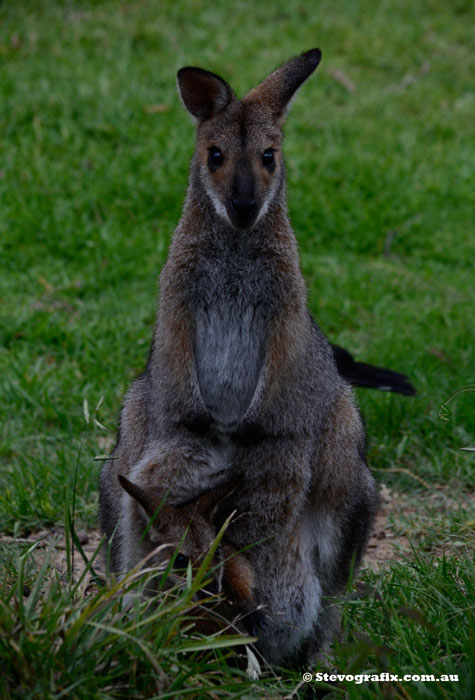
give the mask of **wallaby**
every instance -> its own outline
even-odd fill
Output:
[[[129,507],[135,510],[136,521],[142,519],[142,529],[143,535],[138,543],[144,555],[157,550],[155,561],[153,556],[147,559],[147,565],[169,562],[174,555],[174,568],[183,571],[190,563],[195,570],[201,564],[218,533],[219,528],[230,513],[230,508],[224,510],[236,485],[227,483],[183,504],[173,506],[166,502],[167,492],[150,484],[145,488],[131,482],[124,475],[118,474],[118,481],[131,498]],[[246,631],[253,635],[265,624],[265,618],[254,599],[253,592],[255,584],[253,570],[247,557],[241,553],[224,537],[219,544],[212,561],[213,579],[206,589],[205,593],[214,594],[224,592],[229,594],[238,616],[237,622],[242,624]]]
[[[100,520],[112,548],[112,567],[117,571],[129,570],[143,556],[139,544],[143,525],[116,476],[121,473],[140,487],[160,483],[176,506],[241,474],[245,477],[232,498],[238,516],[229,526],[225,537],[237,549],[249,547],[245,554],[254,573],[256,597],[265,610],[266,624],[259,634],[258,649],[270,663],[307,663],[328,647],[339,628],[338,611],[329,599],[341,593],[360,561],[378,502],[376,484],[365,462],[365,432],[349,386],[338,373],[332,349],[308,311],[296,240],[287,215],[284,160],[282,153],[282,126],[292,97],[321,61],[321,52],[316,48],[286,62],[240,100],[220,76],[193,66],[178,71],[178,88],[182,101],[196,122],[197,140],[184,207],[161,275],[158,314],[147,369],[130,387],[122,407],[118,440],[111,459],[103,465],[100,483]]]

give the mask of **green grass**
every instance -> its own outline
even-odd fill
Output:
[[[177,586],[163,590],[163,584],[168,570],[147,575],[145,580],[132,571],[125,580],[85,592],[86,576],[67,584],[51,569],[52,551],[47,550],[39,571],[32,555],[34,547],[30,547],[19,556],[11,555],[2,582],[3,604],[0,610],[0,621],[4,633],[0,642],[3,664],[0,686],[2,697],[43,698],[53,697],[96,698],[204,697],[208,692],[214,697],[242,697],[250,685],[243,670],[227,664],[238,644],[242,649],[242,638],[234,631],[208,638],[188,639],[186,633],[200,612],[193,599],[207,577],[199,573],[185,589]],[[140,590],[154,578],[161,593],[157,603],[154,599],[141,600]],[[129,596],[128,608],[123,605],[123,593]],[[212,600],[200,604],[211,608]]]
[[[310,305],[325,333],[364,360],[406,371],[419,389],[415,399],[358,391],[369,437],[369,458],[376,475],[413,506],[395,526],[409,534],[416,552],[377,576],[367,571],[362,578],[378,593],[348,602],[344,646],[336,653],[343,669],[359,658],[363,671],[382,663],[376,648],[391,649],[386,666],[418,673],[428,666],[463,669],[461,684],[409,684],[392,689],[398,698],[467,697],[475,631],[469,613],[473,550],[471,546],[473,454],[459,449],[475,445],[475,392],[460,393],[450,404],[450,421],[439,420],[439,408],[457,390],[474,382],[473,291],[474,110],[472,34],[474,14],[471,2],[438,0],[285,2],[217,1],[30,2],[3,2],[0,11],[0,531],[16,536],[64,522],[65,505],[74,489],[77,526],[96,526],[98,462],[92,458],[109,450],[114,435],[121,398],[129,382],[145,365],[154,320],[156,280],[183,202],[194,130],[176,95],[175,72],[181,66],[194,63],[224,75],[240,95],[286,58],[316,45],[323,49],[323,63],[295,100],[285,131],[290,214],[299,242]],[[136,697],[152,697],[157,672],[144,651],[123,641],[128,622],[119,617],[108,588],[95,593],[103,602],[94,621],[116,629],[93,638],[78,632],[74,655],[62,640],[59,620],[76,619],[90,602],[52,572],[37,573],[29,556],[19,562],[24,545],[4,545],[5,575],[0,599],[6,659],[18,666],[4,697],[124,697],[124,684],[136,684]],[[212,657],[228,697],[286,696],[299,682],[289,671],[252,687],[228,661],[233,653],[217,650]],[[163,688],[170,693],[174,663],[180,679],[177,698],[197,674],[212,686],[216,679],[198,656],[192,672],[178,653],[167,669]],[[22,576],[39,581],[38,598],[27,614],[22,613]],[[142,640],[159,656],[161,641],[144,608]],[[119,668],[100,686],[101,653],[111,660],[116,648]],[[381,697],[388,688],[347,685],[351,697]],[[441,508],[432,497],[444,493],[459,507]],[[84,417],[84,399],[105,430]],[[362,636],[369,641],[362,651],[348,651]],[[412,617],[396,612],[401,608],[418,611]]]

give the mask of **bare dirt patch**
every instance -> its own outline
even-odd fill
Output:
[[[381,505],[377,515],[363,564],[374,570],[380,570],[385,564],[411,555],[411,545],[417,546],[418,552],[430,552],[432,557],[441,558],[473,547],[473,537],[475,522],[475,493],[457,493],[446,486],[416,494],[399,493],[382,484],[380,489]],[[457,525],[455,519],[458,512],[462,514]]]
[[[391,524],[392,518],[401,508],[401,494],[396,493],[391,490],[383,483],[380,489],[381,505],[377,514],[364,559],[363,564],[369,568],[377,570],[394,560],[400,558],[402,553],[406,553],[410,551],[409,541],[405,535],[397,534]]]
[[[76,581],[81,577],[87,565],[76,546],[73,552],[69,552],[70,567],[68,567],[68,549],[64,530],[61,526],[53,528],[32,532],[28,536],[19,538],[4,535],[0,537],[0,544],[7,544],[25,546],[36,545],[31,551],[31,555],[35,561],[37,566],[41,567],[46,556],[50,556],[50,566],[64,576],[71,574],[72,578]],[[100,553],[94,558],[101,539],[100,530],[88,530],[90,531],[77,533],[81,547],[88,561],[94,559],[93,568],[100,576],[103,571],[102,557]],[[91,577],[89,572],[85,578],[85,587],[89,584]]]

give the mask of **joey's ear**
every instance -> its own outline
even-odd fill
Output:
[[[141,486],[130,481],[123,475],[119,474],[118,479],[120,484],[125,491],[141,505],[149,517],[153,517],[163,499],[163,494],[158,493],[156,490],[148,490]],[[160,512],[163,515],[162,511],[171,507],[164,503],[161,507]]]
[[[208,516],[209,520],[220,528],[224,522],[231,514],[235,509],[235,501],[238,491],[242,486],[244,481],[242,477],[238,476],[231,481],[224,485],[216,492],[216,496],[209,511]]]
[[[232,498],[235,496],[237,489],[243,484],[243,479],[240,475],[217,487],[202,492],[199,496],[179,505],[177,509],[188,508],[195,508],[198,513],[207,520],[214,523],[221,519],[220,525],[224,522],[234,509]]]
[[[198,123],[202,122],[218,114],[232,101],[234,95],[228,84],[221,78],[213,73],[197,67],[186,67],[179,70],[177,75],[178,89],[184,105]]]
[[[293,97],[298,89],[310,76],[321,62],[321,49],[315,48],[291,59],[271,73],[262,83],[252,90],[243,98],[243,102],[257,102],[268,105],[271,109],[274,117],[279,123],[283,123]]]

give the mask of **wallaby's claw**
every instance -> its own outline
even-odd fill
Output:
[[[258,636],[258,631],[266,626],[267,622],[266,618],[261,609],[257,609],[245,616],[243,620],[244,625],[249,634],[253,636]]]

